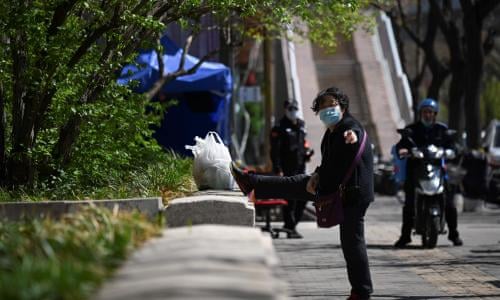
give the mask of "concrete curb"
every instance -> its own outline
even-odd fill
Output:
[[[136,210],[144,214],[150,218],[155,218],[163,209],[162,199],[159,197],[151,198],[112,199],[103,200],[64,201],[22,202],[8,202],[0,203],[0,217],[6,219],[13,221],[25,218],[45,218],[43,217],[60,218],[63,214],[72,213],[78,210],[83,206],[93,204],[100,207],[105,207],[112,210],[117,204],[119,210],[131,211]]]
[[[206,193],[198,193],[198,195],[171,200],[165,210],[165,214],[167,226],[172,227],[177,227],[201,224],[216,224],[227,225],[248,226],[253,227],[255,223],[255,208],[248,201],[248,200],[239,193],[240,196],[236,196],[231,192],[226,192],[226,196],[218,194],[215,192]]]

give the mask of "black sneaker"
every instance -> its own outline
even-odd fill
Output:
[[[250,175],[245,170],[241,169],[237,166],[235,162],[231,162],[231,167],[230,165],[231,172],[233,176],[241,191],[246,195],[248,195],[253,189],[253,185],[251,181]]]
[[[394,245],[394,247],[399,248],[405,248],[410,242],[411,244],[411,238],[406,236],[401,236],[398,240]]]
[[[291,229],[290,232],[287,232],[287,238],[290,239],[302,239],[303,237],[302,235],[295,230],[293,229]]]
[[[457,237],[449,237],[448,239],[452,242],[454,246],[461,246],[463,245],[463,241],[460,237],[456,236]]]
[[[351,295],[346,299],[349,300],[369,300],[371,299],[370,296],[361,296],[351,292]]]

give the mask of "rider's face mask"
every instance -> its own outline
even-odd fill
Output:
[[[428,107],[423,107],[420,113],[421,121],[422,122],[424,126],[428,127],[432,126],[432,125],[435,121],[436,116],[436,112],[432,109]]]

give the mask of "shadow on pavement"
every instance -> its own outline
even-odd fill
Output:
[[[399,300],[403,300],[407,299],[410,300],[431,299],[471,299],[482,298],[486,297],[489,298],[496,297],[500,296],[500,294],[492,295],[481,295],[477,296],[471,295],[460,295],[452,296],[448,295],[440,296],[407,296],[403,297],[394,295],[386,295],[376,294],[378,295],[373,295],[372,294],[371,299],[382,299]]]

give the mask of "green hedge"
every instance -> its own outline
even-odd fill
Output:
[[[21,222],[0,222],[0,299],[86,299],[92,295],[96,289],[125,258],[130,251],[148,238],[160,232],[160,226],[151,223],[138,213],[119,213],[94,207],[88,207],[75,214],[70,214],[59,220],[28,220]]]
[[[18,187],[13,190],[0,189],[0,201],[24,201],[57,200],[108,199],[143,197],[157,197],[162,196],[165,200],[192,192],[196,189],[192,175],[192,158],[182,157],[173,152],[159,153],[148,163],[136,165],[126,170],[121,170],[114,172],[109,169],[101,171],[102,175],[97,182],[90,173],[78,171],[63,173],[53,178],[52,182],[43,182],[32,188]]]

